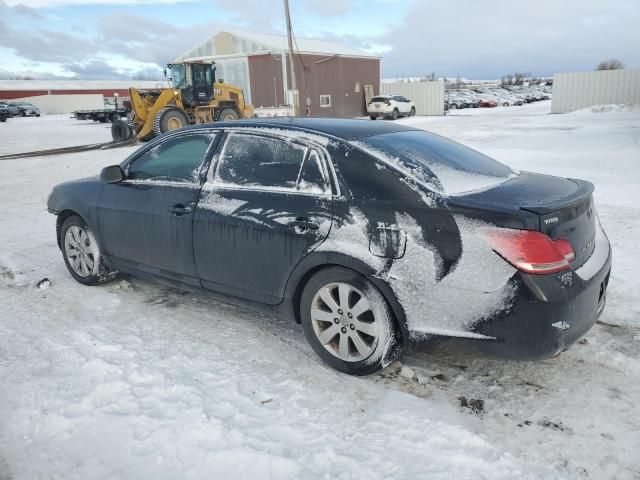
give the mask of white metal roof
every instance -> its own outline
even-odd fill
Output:
[[[237,51],[234,55],[224,51],[224,56],[251,54],[273,51],[280,52],[288,49],[286,36],[231,30],[224,30],[217,33],[199,45],[180,56],[178,60],[187,58],[202,57],[202,58],[220,56],[221,52],[214,52],[214,46],[216,36],[223,33],[229,34],[239,40],[238,44],[246,43],[248,51]],[[295,37],[294,49],[302,53],[313,54],[379,58],[354,47],[348,46],[332,41],[309,38]],[[195,53],[199,51],[207,51],[206,55]]]
[[[0,80],[0,91],[33,90],[111,90],[126,89],[133,87],[142,89],[147,88],[167,87],[167,81],[116,80],[101,80],[97,81],[91,80]]]

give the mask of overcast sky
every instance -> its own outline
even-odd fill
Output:
[[[592,70],[599,61],[608,58],[619,58],[630,68],[640,68],[640,0],[420,0],[290,0],[296,36],[332,39],[381,56],[383,77],[414,76],[435,72],[440,76],[461,76],[474,79],[493,79],[515,70],[544,76],[559,72]],[[265,33],[284,34],[283,0],[211,0],[199,2],[173,0],[0,0],[0,78],[24,75],[40,78],[72,77],[91,79],[126,78],[156,78],[161,75],[161,66],[225,28]]]

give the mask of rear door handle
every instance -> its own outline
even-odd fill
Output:
[[[192,211],[192,207],[183,205],[181,204],[177,204],[169,208],[169,212],[175,215],[176,216],[180,216],[191,213]]]
[[[296,230],[296,232],[302,233],[309,230],[313,231],[318,230],[320,226],[316,223],[312,221],[307,217],[296,217],[295,221],[291,221],[288,225]]]

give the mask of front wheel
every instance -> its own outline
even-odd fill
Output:
[[[62,250],[64,260],[68,270],[75,280],[82,284],[91,286],[96,285],[112,278],[113,276],[107,267],[103,264],[98,245],[92,232],[84,221],[78,215],[72,215],[64,221],[63,225],[60,231],[61,239],[60,243]]]
[[[415,116],[416,112],[416,111],[415,107],[412,107],[410,112],[410,116]]]
[[[372,120],[376,120],[377,118],[378,117],[374,115],[370,115],[370,119]]]
[[[354,271],[340,267],[331,267],[317,273],[307,283],[302,294],[300,303],[302,324],[306,338],[316,353],[331,367],[341,372],[359,376],[375,373],[387,365],[401,353],[401,342],[391,309],[380,291],[367,279]]]

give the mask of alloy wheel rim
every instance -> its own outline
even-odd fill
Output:
[[[88,277],[94,270],[97,257],[92,239],[85,229],[75,225],[66,230],[64,243],[65,251],[69,264],[74,272],[81,277]]]
[[[380,323],[374,312],[371,302],[363,292],[351,285],[343,282],[334,282],[321,287],[314,296],[311,306],[311,321],[314,332],[321,345],[331,354],[342,361],[351,362],[358,362],[366,359],[374,352],[378,344]]]

